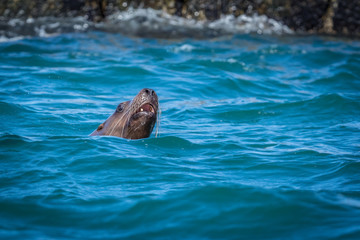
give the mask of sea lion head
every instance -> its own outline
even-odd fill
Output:
[[[129,139],[138,139],[145,138],[149,137],[152,132],[154,127],[157,120],[157,116],[159,108],[158,97],[154,90],[148,88],[144,88],[135,96],[133,100],[124,102],[119,104],[116,109],[114,113],[91,134],[91,136],[98,135],[105,135],[116,136]]]

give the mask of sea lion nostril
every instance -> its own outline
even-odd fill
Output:
[[[145,93],[151,96],[155,95],[154,94],[154,91],[151,89],[146,88],[144,91],[145,91]]]

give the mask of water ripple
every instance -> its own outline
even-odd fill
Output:
[[[209,40],[164,40],[149,38],[131,38],[118,34],[90,31],[86,33],[63,34],[53,37],[24,39],[0,44],[0,150],[0,225],[2,238],[68,238],[75,239],[164,238],[237,239],[241,236],[247,239],[283,239],[304,237],[311,239],[356,239],[359,234],[359,176],[360,99],[359,42],[321,37],[238,35]],[[120,102],[130,100],[143,87],[153,88],[158,94],[162,111],[159,135],[134,141],[115,137],[89,137],[90,133],[114,111]]]

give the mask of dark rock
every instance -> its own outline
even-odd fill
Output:
[[[5,21],[14,18],[26,19],[30,17],[35,18],[44,16],[63,17],[86,16],[88,20],[98,22],[103,20],[112,13],[119,10],[125,10],[130,7],[135,8],[152,8],[164,11],[172,15],[199,20],[214,20],[219,19],[222,15],[229,14],[236,16],[243,14],[255,14],[265,15],[269,17],[282,22],[292,29],[299,32],[360,36],[360,1],[348,0],[304,0],[300,1],[296,0],[2,0],[0,3],[0,20]]]
[[[360,1],[348,0],[341,0],[337,1],[337,5],[335,10],[333,19],[334,31],[337,33],[341,33],[347,35],[354,35],[359,36],[360,34]]]
[[[290,3],[289,10],[286,15],[283,16],[283,22],[294,30],[298,30],[306,32],[318,32],[323,26],[323,17],[326,13],[329,6],[328,0],[319,0],[315,1],[311,0],[304,0],[302,1],[291,1]]]

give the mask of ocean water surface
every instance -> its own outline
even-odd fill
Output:
[[[33,37],[0,42],[0,238],[5,239],[297,239],[360,239],[360,42],[356,40],[310,36],[238,34],[207,39],[169,39],[128,37],[119,33],[90,31],[81,33],[65,33],[48,37]],[[90,133],[112,113],[120,102],[130,100],[144,87],[152,88],[157,92],[162,110],[158,136],[140,140],[128,140],[115,137],[88,137]]]

